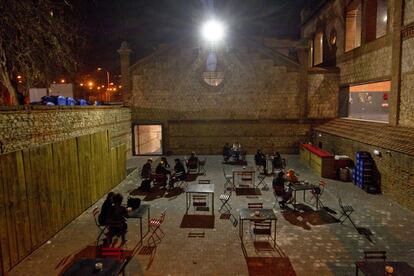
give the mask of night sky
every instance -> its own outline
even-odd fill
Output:
[[[132,62],[152,52],[161,43],[166,43],[178,40],[183,37],[197,33],[201,24],[209,15],[214,14],[216,18],[225,22],[233,31],[248,36],[258,36],[262,35],[283,38],[299,38],[300,10],[304,7],[312,7],[320,0],[169,0],[91,0],[82,4],[82,25],[85,29],[86,45],[81,52],[83,65],[82,71],[91,71],[100,66],[104,67],[114,73],[118,71],[119,59],[116,51],[123,40],[127,41],[133,51]]]

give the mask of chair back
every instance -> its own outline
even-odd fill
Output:
[[[198,182],[198,184],[210,184],[211,182],[211,180],[209,179],[199,179]]]
[[[199,159],[199,166],[205,166],[206,162],[206,158],[202,159]]]
[[[364,251],[364,259],[365,261],[376,260],[383,260],[385,263],[386,259],[386,251]]]
[[[101,227],[101,226],[98,219],[99,217],[100,212],[100,208],[99,207],[95,207],[92,212],[92,214],[94,218],[95,223],[97,227]]]
[[[167,208],[165,208],[162,212],[160,216],[160,224],[162,224],[163,223],[165,219],[166,213]]]
[[[324,191],[324,188],[325,190],[327,183],[322,180],[319,181],[320,195],[322,195]]]
[[[271,221],[267,220],[263,221],[256,221],[254,222],[253,233],[257,235],[271,235]]]
[[[104,258],[114,258],[120,260],[122,259],[123,251],[122,249],[118,247],[119,248],[114,248],[110,247],[112,248],[102,248],[101,251],[101,256]]]
[[[263,207],[263,203],[248,203],[248,208],[251,209],[262,209]]]

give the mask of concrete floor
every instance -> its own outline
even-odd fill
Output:
[[[274,208],[277,216],[277,249],[266,252],[266,239],[261,239],[262,243],[254,243],[246,223],[243,247],[238,234],[238,225],[234,227],[231,220],[221,218],[218,209],[220,205],[218,198],[223,191],[224,180],[220,156],[207,156],[207,176],[215,185],[215,212],[214,229],[193,229],[180,227],[185,211],[185,193],[177,194],[166,194],[158,198],[148,198],[147,204],[151,204],[151,217],[158,217],[162,210],[167,207],[166,221],[162,228],[166,234],[156,248],[148,247],[146,239],[127,267],[127,275],[250,275],[280,275],[353,275],[355,270],[354,262],[363,256],[363,251],[373,249],[386,250],[389,260],[407,261],[414,267],[414,213],[403,208],[381,195],[370,195],[351,184],[327,179],[327,187],[321,199],[325,206],[336,212],[333,216],[339,217],[338,195],[345,204],[350,204],[357,210],[352,216],[357,226],[367,229],[371,232],[370,240],[356,231],[348,221],[343,224],[338,223],[326,213],[313,212],[305,208],[306,212],[280,211],[271,190],[261,192],[260,196],[237,196],[233,193],[230,203],[233,215],[238,219],[238,209],[247,207],[247,202],[263,202],[265,208]],[[98,233],[91,214],[94,207],[101,206],[103,199],[101,199],[12,270],[10,275],[57,275],[71,260],[75,254],[94,244]],[[300,164],[297,155],[286,156],[289,168],[294,168],[299,174],[301,179],[316,183],[321,179],[311,171]],[[134,170],[114,191],[123,193],[125,197],[139,185],[138,171]],[[126,248],[133,249],[137,243],[139,230],[137,220],[129,220]],[[132,163],[139,168],[146,158],[137,158]],[[267,183],[271,184],[271,177],[267,177]],[[247,159],[252,165],[252,155]],[[226,169],[230,172],[232,167],[226,165]],[[169,157],[171,164],[174,157]]]

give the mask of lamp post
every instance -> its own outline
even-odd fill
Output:
[[[106,92],[108,93],[109,86],[110,82],[110,76],[109,71],[108,71],[105,69],[101,67],[97,68],[98,71],[105,71],[107,76],[107,81]],[[101,99],[102,101],[102,96]]]

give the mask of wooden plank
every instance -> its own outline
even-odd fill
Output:
[[[35,247],[39,245],[42,241],[42,231],[40,207],[40,197],[38,183],[34,181],[33,175],[32,164],[31,158],[35,158],[34,153],[32,157],[30,151],[28,149],[21,151],[23,152],[23,156],[24,170],[26,183],[28,206],[28,210],[31,238],[32,246]]]
[[[70,218],[69,211],[66,200],[66,195],[68,192],[68,186],[67,182],[68,178],[68,168],[66,160],[67,150],[64,142],[58,142],[52,144],[53,156],[53,173],[51,174],[52,182],[52,204],[53,218],[55,221],[55,232],[62,228],[65,224],[67,219]]]
[[[65,141],[65,147],[68,148],[68,153],[67,157],[68,161],[68,165],[70,169],[70,173],[68,175],[69,203],[70,209],[71,207],[70,217],[69,221],[73,220],[77,216],[82,213],[83,209],[82,208],[82,201],[80,184],[79,175],[79,167],[78,152],[77,139],[73,138]]]
[[[14,208],[14,202],[16,201],[13,190],[17,184],[16,181],[17,177],[14,175],[17,173],[15,167],[16,162],[14,153],[6,154],[2,168],[2,174],[6,178],[7,182],[4,186],[4,203],[6,207],[5,209],[8,240],[9,248],[10,266],[12,267],[18,263],[19,257],[19,251],[17,242],[16,229],[16,220]]]
[[[114,187],[116,185],[117,181],[117,152],[116,148],[111,148],[111,164],[112,182],[112,187]]]
[[[11,266],[9,251],[9,244],[7,228],[6,209],[6,192],[4,188],[8,186],[8,180],[5,173],[7,169],[7,164],[8,160],[7,155],[0,155],[0,213],[0,239],[1,247],[2,261],[2,265],[4,270],[9,270]]]
[[[13,197],[16,201],[14,202],[16,217],[16,233],[19,252],[19,261],[26,256],[31,252],[32,246],[31,241],[30,224],[28,223],[29,219],[28,207],[28,203],[24,170],[23,156],[22,151],[14,152],[16,159],[16,174],[17,182],[14,191],[15,193]]]
[[[78,153],[78,158],[79,164],[78,162],[79,171],[80,195],[82,199],[82,203],[81,208],[83,210],[87,208],[92,200],[92,195],[93,193],[91,185],[90,173],[91,167],[91,158],[90,153],[91,155],[90,142],[90,134],[85,136],[81,136],[76,138],[77,139]]]
[[[106,131],[102,137],[102,144],[103,160],[105,160],[105,162],[103,162],[103,194],[105,194],[109,192],[112,188],[112,182],[111,163],[111,159],[109,143],[108,131]]]

